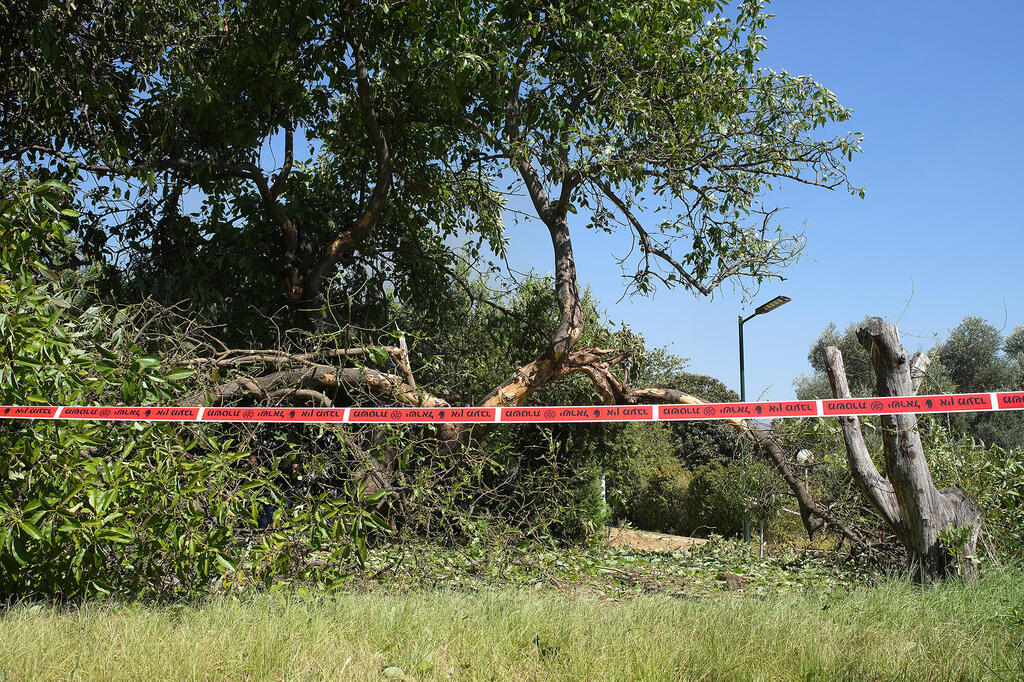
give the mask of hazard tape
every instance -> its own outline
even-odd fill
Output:
[[[0,418],[57,420],[210,422],[395,424],[399,423],[585,423],[789,418],[991,411],[1024,409],[1024,392],[987,393],[819,400],[651,405],[518,407],[393,407],[389,408],[187,407],[41,406],[0,406]]]

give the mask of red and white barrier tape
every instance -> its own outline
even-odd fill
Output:
[[[368,408],[208,407],[20,406],[0,406],[0,418],[19,419],[116,421],[157,421],[337,423],[561,423],[704,420],[883,415],[905,413],[975,412],[1024,409],[1024,392],[988,393],[842,399],[730,403],[524,407],[413,407]]]

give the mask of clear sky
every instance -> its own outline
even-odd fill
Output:
[[[792,379],[810,370],[806,358],[809,345],[832,320],[842,327],[871,313],[898,323],[908,351],[929,347],[969,314],[982,316],[1006,333],[1024,322],[1024,291],[1020,285],[1024,240],[1024,221],[1019,210],[1024,156],[1024,58],[1021,54],[1024,3],[908,3],[787,0],[772,4],[764,66],[811,76],[835,92],[854,117],[841,128],[864,133],[864,152],[849,165],[851,180],[868,192],[863,200],[842,192],[791,186],[776,194],[782,221],[790,230],[808,229],[804,260],[786,271],[787,281],[765,285],[752,303],[727,287],[712,299],[696,298],[680,290],[659,291],[653,299],[628,298],[616,304],[623,290],[619,269],[610,253],[622,253],[629,244],[575,227],[574,242],[581,285],[590,285],[612,320],[627,320],[654,345],[664,345],[690,360],[689,370],[714,376],[738,391],[737,315],[781,293],[794,301],[745,325],[747,397],[792,398]],[[546,273],[552,270],[551,246],[540,223],[523,223],[510,229],[512,266]]]

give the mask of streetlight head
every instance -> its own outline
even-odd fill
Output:
[[[754,314],[757,315],[770,312],[792,300],[790,297],[784,296],[778,296],[763,304],[755,309]]]

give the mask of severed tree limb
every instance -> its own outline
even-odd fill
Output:
[[[256,349],[229,349],[219,353],[210,358],[200,358],[182,361],[180,364],[187,366],[215,366],[219,367],[245,365],[261,362],[279,363],[296,362],[314,366],[321,364],[314,361],[321,359],[361,356],[369,354],[371,349],[363,347],[331,349],[309,353],[294,354],[283,351]],[[377,347],[388,355],[396,357],[396,364],[400,364],[400,359],[403,354],[402,348],[390,346]]]
[[[306,388],[283,388],[271,391],[265,394],[269,398],[303,398],[318,402],[325,407],[333,407],[333,402],[325,394],[315,390]]]
[[[405,335],[401,334],[399,338],[399,347],[400,353],[398,354],[399,362],[398,360],[399,368],[405,373],[407,381],[412,388],[416,390],[416,384],[412,369],[408,348]]]
[[[235,379],[216,386],[208,394],[209,401],[216,402],[247,397],[264,398],[280,391],[294,391],[298,389],[311,389],[318,391],[341,388],[359,388],[409,406],[447,407],[448,403],[440,398],[418,391],[402,381],[401,377],[369,368],[339,368],[326,365],[313,365],[307,367],[280,370],[260,377]],[[195,401],[202,400],[203,395],[192,395],[188,400]]]
[[[910,369],[912,388],[913,393],[917,394],[925,378],[928,377],[927,371],[931,363],[932,359],[926,354],[918,352],[912,356]]]
[[[209,394],[209,400],[216,402],[247,397],[262,399],[295,397],[327,404],[330,400],[322,391],[345,387],[356,387],[406,405],[440,407],[450,405],[445,400],[417,390],[397,376],[369,368],[339,368],[309,362],[301,368],[285,369],[255,378],[246,377],[233,380],[215,387]],[[548,375],[545,384],[575,373],[582,373],[589,377],[607,404],[664,403],[702,404],[707,401],[674,389],[658,388],[634,388],[618,379],[610,369],[629,357],[629,353],[597,348],[587,348],[570,352],[561,364]],[[864,542],[826,508],[814,501],[790,465],[781,446],[765,431],[745,420],[733,419],[728,422],[756,442],[770,457],[797,500],[805,527],[812,538],[827,523],[858,547],[866,547]],[[443,441],[465,441],[472,433],[493,428],[497,425],[479,425],[468,428],[462,425],[450,424],[443,426],[439,434]],[[267,357],[279,362],[293,358],[280,352],[268,352]],[[239,351],[228,351],[222,361],[231,361],[230,353]],[[246,359],[260,354],[249,351],[240,351],[249,353]],[[192,396],[189,401],[199,400],[202,396]]]

